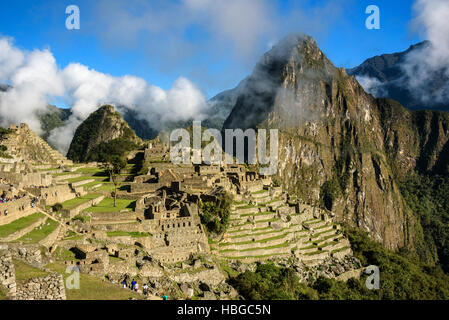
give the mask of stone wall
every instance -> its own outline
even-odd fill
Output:
[[[17,286],[17,291],[16,295],[15,300],[66,300],[66,296],[64,283],[62,275],[54,273],[44,277],[31,279],[24,283]]]
[[[121,221],[136,220],[136,215],[130,208],[130,211],[126,212],[99,212],[89,213],[92,219],[92,222],[99,221]]]
[[[20,218],[25,217],[37,211],[31,207],[31,199],[27,197],[24,198],[0,204],[0,211],[2,214],[0,217],[0,225],[5,225],[10,223]],[[4,214],[5,210],[8,210],[8,214],[6,217]],[[21,209],[23,205],[24,210]]]
[[[0,245],[0,285],[6,288],[8,296],[14,297],[16,293],[15,270],[14,266],[11,253],[8,251],[6,246]]]
[[[0,172],[0,177],[8,181],[12,184],[16,185],[20,188],[24,188],[34,186],[47,186],[51,185],[53,181],[53,177],[51,175],[39,173],[27,173],[21,174],[23,173],[4,172]]]
[[[43,264],[42,254],[39,248],[39,245],[34,244],[26,245],[19,243],[8,243],[9,251],[12,255],[13,258],[21,260],[33,265],[34,266],[39,266]]]
[[[40,197],[42,205],[53,205],[57,203],[62,203],[68,200],[70,200],[76,197],[76,194],[72,190],[67,184],[52,186],[45,188],[30,188],[26,190],[36,196]]]

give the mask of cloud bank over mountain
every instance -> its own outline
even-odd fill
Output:
[[[0,82],[10,84],[11,88],[5,92],[0,92],[0,117],[2,126],[7,126],[11,123],[27,122],[34,131],[41,132],[40,124],[37,114],[46,110],[49,101],[56,99],[63,99],[72,109],[72,114],[68,121],[66,126],[55,129],[51,134],[49,139],[61,152],[66,152],[77,126],[102,104],[110,104],[118,106],[125,105],[136,112],[139,118],[146,120],[155,128],[161,127],[168,121],[184,121],[193,117],[201,119],[207,111],[208,107],[205,96],[192,82],[182,76],[175,81],[170,89],[166,90],[154,85],[147,83],[144,79],[129,75],[117,77],[91,69],[87,66],[77,63],[71,63],[62,69],[58,67],[57,61],[49,49],[35,50],[30,52],[21,50],[15,46],[12,38],[0,38]]]

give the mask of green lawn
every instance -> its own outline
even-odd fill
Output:
[[[6,225],[0,226],[0,238],[3,238],[7,236],[12,234],[17,231],[25,228],[29,226],[37,221],[41,218],[45,216],[44,215],[40,213],[35,213],[28,216],[19,219],[11,223]]]
[[[74,208],[84,203],[99,197],[103,194],[93,193],[92,194],[88,194],[84,196],[76,198],[66,201],[62,203],[64,209],[68,209],[69,210]]]
[[[93,179],[100,182],[105,181],[107,181],[109,178],[105,176],[83,176],[79,177],[66,179],[64,180],[67,181],[69,183],[81,182],[82,181],[89,180]]]
[[[16,282],[21,283],[23,283],[33,278],[44,277],[48,275],[49,275],[49,273],[36,268],[29,265],[21,261],[17,260],[13,260],[14,263],[16,275]]]
[[[128,300],[131,298],[141,299],[143,297],[127,289],[124,289],[119,286],[101,280],[93,276],[85,274],[80,274],[80,289],[71,289],[73,290],[66,289],[67,300]],[[72,273],[66,273],[66,266],[57,262],[46,266],[46,268],[59,273],[63,276],[64,280]]]
[[[7,292],[6,288],[5,288],[1,286],[0,287],[0,301],[9,300],[6,294]]]
[[[99,212],[119,212],[122,210],[127,209],[134,210],[136,202],[136,200],[121,199],[117,199],[116,206],[116,207],[113,206],[113,202],[114,202],[113,198],[105,198],[97,205],[84,210],[84,212],[90,212],[94,213]]]
[[[57,222],[51,219],[47,219],[44,223],[41,228],[36,228],[18,240],[19,241],[21,241],[25,243],[37,243],[45,238],[49,235],[57,228],[58,224]]]
[[[107,232],[107,236],[110,237],[129,236],[133,237],[134,238],[148,237],[152,235],[151,234],[143,232],[135,232],[117,231],[110,231],[112,232]]]
[[[100,168],[81,168],[75,171],[78,173],[89,174],[93,176],[107,176],[106,172],[102,169]]]

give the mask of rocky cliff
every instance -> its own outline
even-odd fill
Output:
[[[88,161],[98,161],[98,147],[114,141],[119,145],[124,147],[138,145],[142,143],[142,141],[123,119],[121,115],[111,106],[103,106],[89,116],[77,129],[69,149],[67,156],[68,158],[77,162]]]
[[[224,124],[224,128],[279,128],[279,167],[277,178],[281,184],[307,201],[321,204],[336,213],[338,220],[357,226],[369,232],[373,238],[392,249],[413,245],[414,237],[420,234],[419,227],[403,200],[398,185],[399,178],[415,169],[426,170],[447,170],[447,166],[448,114],[428,111],[416,113],[407,110],[398,103],[391,100],[378,100],[366,93],[354,77],[348,76],[345,70],[337,68],[328,60],[311,37],[294,34],[284,39],[261,59],[246,82],[245,88],[237,99],[234,109]]]

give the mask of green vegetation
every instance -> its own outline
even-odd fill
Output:
[[[401,182],[401,192],[408,206],[420,223],[423,231],[423,241],[415,244],[421,260],[435,263],[438,262],[447,274],[449,270],[449,177],[435,176],[413,175]]]
[[[43,133],[41,136],[44,140],[48,140],[49,135],[50,137],[50,132],[54,129],[65,125],[64,121],[68,119],[71,114],[71,109],[64,109],[58,108],[54,106],[48,106],[46,112],[40,112],[38,115]]]
[[[76,162],[85,162],[94,161],[103,162],[104,158],[110,155],[123,155],[130,151],[139,147],[140,139],[136,136],[134,132],[122,118],[120,114],[114,110],[112,106],[103,106],[93,113],[78,127],[76,131],[68,152],[67,157]],[[98,137],[100,136],[107,137],[106,131],[109,131],[113,129],[120,130],[120,138],[102,141],[98,145],[93,145],[92,137]]]
[[[84,223],[88,222],[92,219],[88,216],[82,215],[77,215],[71,220],[74,221],[80,221]]]
[[[0,285],[0,301],[9,300],[7,296],[7,289]]]
[[[215,202],[208,202],[200,203],[200,209],[202,210],[201,221],[206,227],[209,232],[218,234],[222,233],[227,229],[230,217],[230,206],[232,201],[226,194],[219,199]]]
[[[269,264],[259,264],[255,272],[247,271],[231,279],[230,282],[243,297],[248,300],[288,300],[311,299],[317,299],[318,295],[316,291],[299,282],[299,280],[293,269],[280,268],[271,263]]]
[[[37,243],[44,239],[49,235],[57,228],[58,224],[59,223],[51,219],[47,219],[45,223],[40,226],[41,227],[36,228],[18,240],[19,241],[21,241],[25,243]]]
[[[334,201],[340,197],[341,196],[341,192],[340,185],[338,181],[338,179],[334,178],[332,179],[327,181],[322,185],[321,190],[321,199],[324,206],[326,208],[331,211],[333,206]]]
[[[133,238],[149,237],[151,234],[144,232],[135,232],[117,231],[110,231],[112,232],[107,232],[107,236],[110,237],[130,236]]]
[[[55,204],[51,207],[53,212],[59,212],[63,209],[63,205],[61,203],[57,203]]]
[[[44,217],[44,215],[40,213],[34,213],[34,214],[18,219],[11,223],[6,225],[0,226],[0,238],[3,238],[12,234],[31,225],[36,222],[43,217]]]
[[[13,261],[15,269],[16,277],[16,282],[21,283],[23,283],[33,278],[44,277],[50,274],[37,268],[31,266],[19,260],[14,259]]]
[[[64,202],[62,204],[64,209],[70,210],[82,204],[102,196],[102,194],[98,194],[92,193],[94,194],[88,194],[84,196],[75,198]]]
[[[134,210],[136,202],[136,200],[122,199],[117,199],[114,207],[114,199],[110,198],[105,198],[98,204],[92,207],[85,209],[84,212],[90,212],[94,213],[103,212],[119,212],[123,210],[129,209],[130,210]]]

